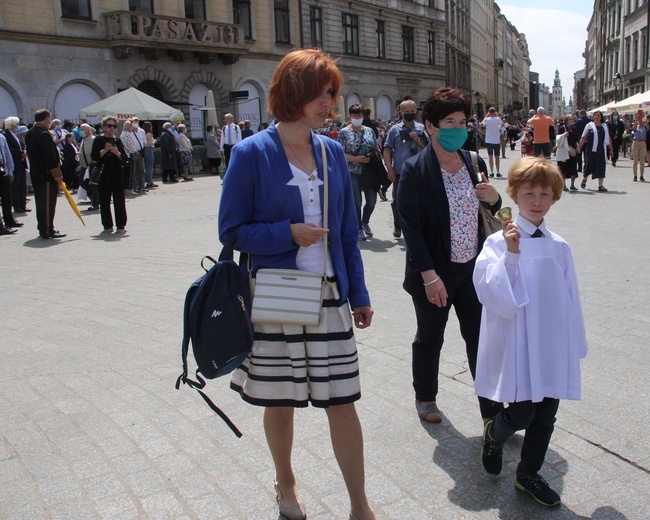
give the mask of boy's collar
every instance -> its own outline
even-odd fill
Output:
[[[548,232],[545,224],[545,220],[543,219],[540,225],[536,226],[526,219],[519,214],[515,219],[515,223],[519,229],[526,233],[530,236],[534,233],[536,229],[540,229],[544,236],[549,236],[549,232]]]

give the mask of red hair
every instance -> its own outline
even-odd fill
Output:
[[[269,91],[268,110],[279,122],[295,122],[303,116],[303,109],[306,104],[318,97],[322,90],[330,82],[332,86],[332,104],[328,117],[333,119],[336,115],[332,109],[336,103],[344,78],[335,63],[328,55],[317,49],[302,49],[287,54],[281,61],[275,71],[271,81]]]

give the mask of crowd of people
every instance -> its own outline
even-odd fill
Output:
[[[185,126],[178,121],[164,122],[160,136],[155,138],[152,121],[145,121],[141,127],[138,116],[120,120],[115,116],[105,116],[100,124],[92,125],[80,118],[76,124],[68,120],[61,122],[44,109],[35,112],[34,123],[27,125],[16,116],[4,118],[0,135],[0,197],[2,204],[2,217],[0,221],[0,235],[12,235],[25,224],[16,220],[15,215],[30,212],[28,195],[33,194],[35,201],[39,236],[44,239],[62,238],[66,235],[54,229],[56,195],[60,195],[62,184],[81,201],[90,203],[85,212],[100,211],[103,231],[108,233],[124,233],[127,220],[125,196],[145,194],[159,185],[154,182],[155,157],[154,149],[160,147],[160,162],[163,184],[194,181],[191,175],[194,149]],[[231,148],[238,142],[254,134],[249,120],[234,124],[232,114],[225,114],[223,132],[218,124],[207,126],[205,142],[211,173],[223,175],[222,158],[227,166]],[[260,125],[258,131],[264,130],[267,125]],[[112,202],[115,219],[111,213]]]

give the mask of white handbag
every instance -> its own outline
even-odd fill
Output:
[[[302,271],[297,269],[263,268],[258,270],[255,278],[250,277],[252,297],[251,323],[266,323],[311,326],[315,326],[319,324],[323,295],[323,288],[327,281],[327,267],[328,239],[326,233],[323,239],[323,274]],[[317,136],[321,146],[323,169],[324,190],[323,213],[323,227],[327,229],[328,221],[328,170],[325,146],[321,138]]]

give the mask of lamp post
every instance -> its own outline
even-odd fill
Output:
[[[615,84],[615,102],[616,102],[620,101],[619,96],[619,88],[621,84],[622,80],[621,74],[618,72],[614,75],[613,79]]]
[[[480,101],[481,99],[481,95],[479,91],[476,91],[474,95],[476,100],[476,109],[477,117],[482,120],[481,107]]]

